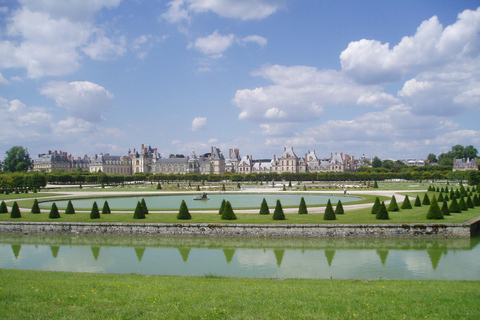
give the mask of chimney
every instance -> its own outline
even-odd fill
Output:
[[[143,151],[144,155],[147,155],[147,148],[143,148]],[[143,145],[142,144],[142,146],[143,146]]]
[[[344,152],[340,153],[341,158],[343,161],[343,153]]]
[[[284,147],[284,153],[286,151],[286,147]]]
[[[333,158],[333,153],[331,151],[331,156],[330,160],[334,159]]]
[[[307,161],[307,153],[305,153],[305,161]]]
[[[214,149],[213,145],[212,147],[211,145],[211,153],[213,156]]]
[[[155,158],[159,157],[157,155],[157,148],[154,149]]]
[[[144,147],[144,144],[141,144],[141,148],[143,151]]]
[[[52,151],[50,149],[48,152],[48,155],[51,155],[52,153]]]
[[[234,150],[230,149],[229,150],[229,158],[232,158],[232,151]]]

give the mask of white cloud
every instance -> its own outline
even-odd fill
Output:
[[[67,109],[70,116],[90,122],[98,122],[103,120],[103,114],[108,111],[111,107],[113,96],[110,92],[101,86],[91,82],[85,81],[81,82],[49,82],[45,87],[40,90],[41,94],[54,99],[56,102],[57,106]]]
[[[79,48],[87,48],[88,54],[95,58],[102,58],[120,53],[121,41],[115,45],[113,41],[105,37],[94,36],[99,32],[94,23],[94,14],[103,7],[112,8],[118,6],[119,0],[98,1],[90,0],[84,1],[76,0],[59,2],[50,0],[22,0],[20,8],[11,12],[6,24],[6,31],[0,42],[0,68],[25,68],[29,78],[39,78],[45,76],[59,76],[72,73],[80,67],[81,56],[79,52]],[[103,53],[98,50],[101,48],[106,49]]]
[[[285,6],[285,0],[244,0],[240,1],[236,0],[173,0],[168,3],[169,10],[161,16],[170,23],[191,22],[191,14],[198,14],[208,12],[212,12],[222,17],[244,20],[257,20],[265,18],[273,14],[277,11]]]
[[[462,65],[469,64],[478,65],[480,49],[480,7],[476,11],[466,10],[458,15],[458,21],[444,29],[436,16],[422,23],[414,36],[404,37],[397,45],[390,49],[388,43],[383,44],[378,41],[364,39],[350,43],[347,48],[341,53],[340,58],[343,70],[350,74],[357,81],[363,83],[377,83],[401,80],[402,76],[409,73],[421,73],[429,70],[433,71],[453,64]]]
[[[125,53],[126,49],[126,40],[124,36],[121,36],[115,39],[114,40],[105,36],[101,30],[97,30],[94,34],[93,39],[87,46],[82,49],[91,59],[96,60],[109,60],[116,57],[121,56]]]
[[[212,57],[213,58],[219,58],[223,56],[223,52],[227,50],[233,43],[236,37],[232,34],[226,35],[220,35],[216,29],[212,34],[206,37],[200,37],[195,40],[194,44],[189,46],[194,48],[204,54]]]
[[[276,65],[264,67],[252,75],[264,77],[274,83],[270,86],[251,89],[238,90],[233,101],[241,110],[239,119],[263,122],[269,122],[273,120],[283,122],[304,122],[318,120],[324,111],[325,107],[344,105],[349,106],[355,105],[360,98],[377,94],[377,88],[372,86],[360,86],[340,72],[331,70],[321,71],[313,67],[299,66],[288,67]]]
[[[264,47],[265,47],[267,43],[267,39],[261,36],[257,35],[250,35],[239,40],[240,43],[242,44],[246,44],[252,42],[257,43],[259,46]]]
[[[10,84],[9,83],[9,81],[3,77],[3,76],[0,72],[0,85]]]
[[[196,117],[192,122],[192,131],[196,131],[205,130],[207,129],[207,118],[205,117]]]

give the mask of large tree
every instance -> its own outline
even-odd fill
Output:
[[[14,146],[6,152],[7,156],[4,161],[3,170],[11,172],[26,171],[33,167],[32,162],[29,155],[27,150],[20,146]]]

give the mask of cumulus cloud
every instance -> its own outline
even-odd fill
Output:
[[[235,37],[233,34],[225,35],[220,35],[216,29],[212,34],[206,37],[200,37],[195,40],[194,44],[192,44],[188,47],[192,48],[192,47],[204,54],[210,56],[214,58],[219,58],[223,56],[223,52],[226,50],[234,43]]]
[[[327,106],[355,105],[359,99],[372,96],[376,94],[385,101],[390,96],[377,93],[377,88],[373,86],[360,86],[341,72],[330,70],[322,71],[312,67],[302,66],[287,67],[278,65],[264,67],[252,74],[274,82],[271,86],[249,89],[238,90],[233,101],[241,110],[238,118],[259,122],[289,122],[293,121],[304,122],[318,120]],[[377,97],[376,102],[380,101]]]
[[[109,111],[111,107],[114,95],[101,86],[91,82],[85,81],[78,81],[76,82],[50,82],[39,91],[44,95],[55,100],[58,107],[65,108],[70,116],[79,119],[90,122],[98,122],[103,120],[103,114]]]
[[[192,122],[192,126],[191,128],[193,132],[197,131],[206,130],[207,128],[207,118],[205,117],[196,117]]]
[[[99,29],[95,27],[94,20],[95,13],[104,7],[111,8],[118,6],[120,0],[108,0],[100,1],[90,0],[84,1],[74,0],[61,2],[48,0],[22,0],[20,8],[11,12],[6,25],[6,31],[0,42],[0,68],[25,68],[29,78],[39,78],[45,76],[59,76],[69,74],[77,70],[80,66],[81,56],[78,49],[85,48],[86,52],[94,58],[103,58],[114,55],[122,54],[122,42],[116,42],[103,36],[98,36]],[[100,52],[101,48],[106,52]]]
[[[126,40],[124,36],[121,36],[115,39],[110,38],[105,36],[103,31],[97,30],[93,37],[94,40],[90,42],[87,46],[82,49],[91,59],[96,60],[109,60],[124,54],[126,50]]]
[[[467,63],[477,64],[480,51],[480,8],[475,11],[467,10],[459,14],[456,22],[446,28],[442,26],[436,16],[422,23],[418,28],[415,35],[405,37],[391,49],[388,43],[383,44],[376,40],[370,40],[364,39],[350,43],[340,56],[342,69],[348,73],[357,81],[361,83],[377,83],[401,80],[404,75],[410,73],[418,73],[455,64],[461,65]]]
[[[240,1],[234,0],[173,0],[168,3],[168,10],[161,17],[171,23],[190,22],[192,14],[198,14],[208,12],[212,12],[222,17],[244,20],[257,20],[265,18],[273,14],[277,11],[285,6],[285,0],[244,0]]]
[[[189,44],[188,48],[193,48],[202,53],[210,58],[215,59],[223,57],[223,52],[230,48],[235,43],[242,45],[249,43],[256,43],[263,48],[267,43],[267,39],[257,35],[253,35],[242,38],[238,37],[233,34],[223,35],[219,34],[218,30],[215,30],[212,34],[205,37],[198,37],[193,43]]]
[[[9,83],[9,81],[3,77],[3,76],[0,72],[0,85],[10,84]]]

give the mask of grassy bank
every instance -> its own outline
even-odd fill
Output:
[[[272,319],[439,319],[478,319],[480,315],[480,282],[454,281],[387,281],[313,280],[295,279],[289,280],[201,277],[145,276],[135,275],[87,274],[7,270],[0,270],[0,308],[3,319],[189,319]]]

